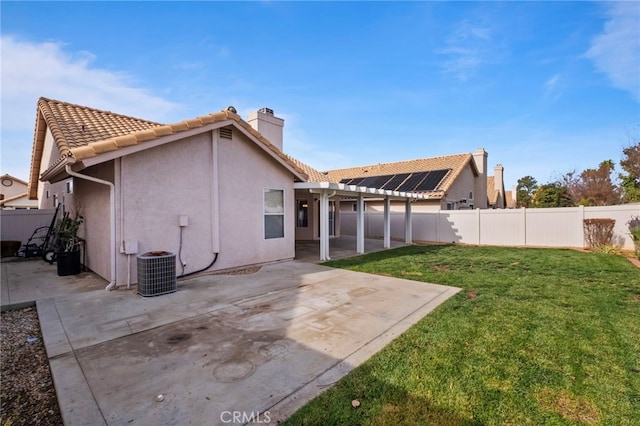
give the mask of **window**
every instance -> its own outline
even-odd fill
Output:
[[[446,210],[453,210],[455,209],[455,205],[454,202],[447,202],[446,206]]]
[[[73,182],[72,180],[68,180],[66,183],[66,193],[70,194],[73,193]]]
[[[264,223],[265,239],[282,238],[284,237],[284,191],[276,189],[264,189]]]
[[[50,193],[48,189],[46,191],[46,199],[49,199],[50,197]]]
[[[469,197],[468,197],[471,201],[473,198],[473,191],[470,191],[469,193]]]
[[[308,227],[308,200],[297,200],[297,227]]]

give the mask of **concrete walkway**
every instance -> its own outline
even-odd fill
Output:
[[[372,355],[460,289],[330,268],[311,263],[292,261],[265,266],[253,274],[207,275],[180,282],[177,293],[149,298],[138,297],[134,290],[105,291],[101,289],[39,299],[37,305],[45,344],[65,425],[188,424],[243,424],[250,420],[274,424],[285,418]],[[21,287],[13,282],[16,269],[27,281],[31,275],[25,268],[30,264],[38,272],[38,262],[3,263],[2,286]],[[50,281],[70,283],[82,277],[57,277],[54,270],[46,274]]]

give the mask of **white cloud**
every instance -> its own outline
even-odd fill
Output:
[[[597,70],[607,75],[614,87],[627,91],[637,100],[640,101],[640,5],[637,1],[607,3],[607,11],[608,17],[602,33],[593,38],[586,56],[593,61]]]
[[[36,107],[36,103],[39,97],[46,97],[160,122],[164,121],[181,106],[152,94],[147,90],[139,87],[131,76],[123,72],[115,72],[91,66],[97,58],[89,52],[70,52],[62,42],[36,42],[22,41],[10,35],[1,35],[0,46],[2,65],[0,80],[2,89],[0,101],[2,110],[1,127],[3,150],[2,167],[4,173],[19,173],[19,177],[25,178],[29,168]]]
[[[483,25],[473,24],[466,20],[460,22],[450,36],[446,39],[444,48],[437,50],[437,53],[445,55],[449,58],[442,65],[444,72],[452,75],[462,81],[466,81],[477,67],[483,63],[489,52],[491,41],[491,32],[489,28]]]
[[[132,78],[124,72],[116,72],[90,67],[95,58],[90,52],[67,52],[63,43],[53,42],[36,43],[16,40],[13,36],[2,36],[0,40],[3,64],[1,78],[2,86],[3,126],[13,129],[25,126],[25,115],[29,116],[27,127],[32,128],[37,98],[42,96],[153,120],[163,121],[178,105],[151,94],[147,90],[136,87]]]
[[[543,86],[544,88],[544,98],[546,102],[552,103],[558,100],[562,94],[563,90],[563,86],[561,76],[560,74],[555,74],[546,81]]]

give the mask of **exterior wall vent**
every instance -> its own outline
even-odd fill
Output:
[[[232,127],[228,126],[219,129],[219,137],[221,138],[228,139],[232,139]]]
[[[163,251],[152,251],[137,256],[137,264],[138,284],[137,293],[143,296],[156,296],[164,294],[177,292],[176,263],[176,255]]]

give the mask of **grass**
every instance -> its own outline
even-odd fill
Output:
[[[577,252],[573,250],[451,246],[413,246],[326,263],[330,266],[421,281],[463,287],[461,291],[331,388],[306,405],[287,420],[286,425],[560,425],[640,425],[640,270],[621,256]],[[358,400],[361,405],[353,409],[351,400]]]

